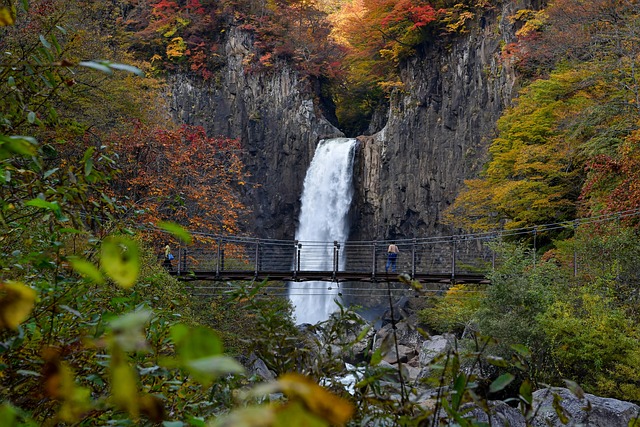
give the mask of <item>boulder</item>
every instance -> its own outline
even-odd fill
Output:
[[[526,427],[526,419],[518,409],[510,406],[504,402],[500,401],[491,401],[489,404],[489,413],[488,413],[474,404],[463,405],[461,411],[469,410],[463,417],[472,419],[479,422],[486,423],[494,427]]]
[[[437,357],[447,352],[451,347],[451,343],[454,337],[450,335],[436,335],[431,337],[422,343],[419,355],[419,362],[421,367],[426,367]]]
[[[570,426],[611,427],[627,427],[632,419],[640,417],[640,407],[632,403],[610,398],[605,398],[586,393],[581,399],[575,395],[567,388],[550,388],[535,391],[533,395],[534,401],[534,410],[537,414],[531,425],[535,427],[561,427]],[[560,404],[569,420],[569,424],[563,424],[553,406],[555,395],[561,398]],[[639,419],[636,425],[640,425]]]

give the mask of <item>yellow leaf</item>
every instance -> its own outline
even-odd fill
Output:
[[[9,25],[13,25],[15,21],[13,15],[8,7],[0,7],[0,27],[9,26]]]
[[[140,265],[139,252],[138,247],[135,242],[124,237],[108,237],[103,241],[101,251],[101,265],[106,274],[119,285],[124,288],[128,288],[134,285],[138,276]]]
[[[114,404],[119,408],[128,412],[133,419],[138,418],[140,411],[138,393],[138,386],[136,374],[128,364],[125,356],[121,350],[115,346],[112,354],[111,365],[111,396]]]
[[[228,414],[216,418],[207,424],[208,427],[269,427],[273,426],[275,419],[275,414],[274,407],[270,406],[263,406],[257,407],[253,406],[235,410]]]
[[[291,398],[296,397],[302,400],[307,408],[313,413],[319,417],[326,420],[333,425],[343,425],[352,417],[355,408],[347,401],[331,393],[306,377],[295,373],[288,373],[279,378],[278,383],[282,391]]]
[[[7,282],[0,284],[0,328],[7,329],[5,328],[15,329],[29,316],[34,306],[36,296],[36,292],[29,287],[17,282]]]
[[[71,424],[78,421],[91,409],[90,396],[90,389],[76,385],[74,372],[60,357],[60,350],[56,348],[45,348],[43,351],[43,357],[45,364],[42,369],[44,380],[44,390],[47,394],[51,398],[62,402],[59,409],[58,414],[59,420]]]
[[[69,262],[70,262],[74,270],[80,274],[84,277],[98,284],[104,284],[104,279],[102,275],[98,269],[90,262],[86,260],[78,258],[69,258]]]

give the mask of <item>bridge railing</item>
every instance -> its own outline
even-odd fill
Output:
[[[257,276],[272,273],[301,272],[307,271],[346,272],[370,274],[373,279],[386,273],[387,254],[388,242],[325,242],[285,241],[239,238],[220,238],[204,246],[180,248],[177,268],[179,272],[198,271],[218,275],[226,271],[253,273]],[[499,262],[487,244],[492,239],[459,239],[443,238],[440,239],[403,241],[396,243],[400,251],[397,261],[397,273],[406,273],[413,277],[417,274],[434,274],[455,276],[461,274],[486,274]]]

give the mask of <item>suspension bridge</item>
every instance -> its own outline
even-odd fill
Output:
[[[247,280],[267,280],[294,282],[316,281],[335,282],[373,282],[386,281],[401,274],[415,281],[426,283],[454,282],[461,283],[487,283],[486,274],[494,268],[497,261],[496,255],[487,244],[491,239],[473,239],[457,237],[450,238],[402,241],[395,242],[400,251],[396,264],[387,266],[387,249],[390,242],[361,241],[357,242],[320,242],[286,241],[229,237],[219,237],[207,248],[180,248],[170,272],[180,280],[187,281],[199,280],[220,281]]]
[[[506,238],[528,237],[532,244],[532,264],[536,265],[537,238],[542,234],[567,229],[577,232],[581,225],[613,221],[640,215],[640,209],[626,211],[563,222],[503,231],[413,239],[395,240],[400,252],[395,270],[387,268],[387,248],[391,241],[367,241],[327,242],[293,241],[232,236],[218,236],[199,233],[193,233],[205,238],[207,245],[180,247],[170,269],[170,273],[182,281],[205,281],[266,280],[288,282],[367,282],[372,283],[395,280],[400,273],[408,279],[422,283],[489,283],[487,276],[502,263],[501,256],[493,250],[493,243]],[[574,252],[574,267],[576,274],[579,263],[578,254]]]

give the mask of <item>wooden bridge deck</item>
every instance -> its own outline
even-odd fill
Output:
[[[171,270],[170,274],[182,281],[251,281],[255,280],[259,281],[266,280],[292,282],[321,281],[330,282],[373,282],[398,281],[398,274],[391,273],[387,274],[383,273],[374,275],[368,273],[337,271],[305,271],[293,272],[271,271],[261,271],[257,273],[248,271],[224,271],[220,272],[210,271],[183,271]],[[452,275],[444,273],[417,273],[413,275],[407,274],[407,278],[422,283],[470,283],[485,284],[490,282],[484,274],[467,274],[461,273]]]
[[[487,245],[487,239],[463,239],[447,238],[395,242],[401,251],[397,261],[397,273],[385,272],[387,242],[319,242],[279,241],[256,239],[219,238],[203,247],[180,248],[169,272],[182,281],[237,281],[265,280],[291,282],[323,281],[330,282],[371,282],[398,281],[398,274],[405,274],[408,279],[424,283],[488,283],[487,276],[499,261]]]

